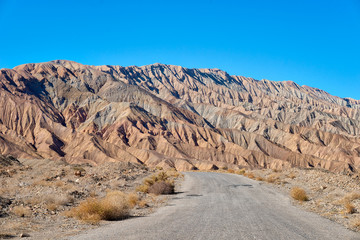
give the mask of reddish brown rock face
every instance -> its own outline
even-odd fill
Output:
[[[0,154],[8,154],[22,158],[39,158],[64,159],[70,163],[86,162],[97,164],[109,161],[124,161],[141,162],[151,166],[174,167],[180,170],[248,167],[253,168],[288,168],[294,166],[323,168],[333,171],[356,171],[360,166],[360,102],[356,100],[339,98],[320,90],[290,82],[275,82],[228,75],[226,72],[216,69],[188,69],[177,66],[157,64],[140,67],[100,66],[88,66],[68,61],[54,61],[46,63],[21,65],[12,69],[0,69]]]

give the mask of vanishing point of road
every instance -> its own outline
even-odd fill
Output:
[[[360,239],[360,234],[349,230],[338,224],[315,214],[300,209],[292,205],[289,197],[283,195],[259,182],[238,175],[230,174],[199,172],[187,172],[181,188],[181,192],[173,196],[168,205],[159,209],[154,213],[144,217],[132,218],[91,230],[71,238],[75,240],[102,239],[113,240],[117,239],[126,240],[157,240],[161,239],[168,240],[184,239],[188,240],[235,239],[286,240],[308,239],[335,240]]]

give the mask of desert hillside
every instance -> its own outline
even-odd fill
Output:
[[[0,154],[20,158],[64,160],[70,163],[86,163],[97,164],[107,162],[127,161],[162,167],[174,167],[179,170],[230,168],[261,168],[284,169],[292,167],[321,168],[336,172],[356,172],[360,166],[360,101],[333,96],[321,90],[306,86],[300,86],[293,82],[277,82],[230,75],[218,69],[190,69],[172,65],[156,64],[139,67],[101,66],[90,66],[68,61],[58,60],[45,63],[20,65],[12,69],[0,69]]]

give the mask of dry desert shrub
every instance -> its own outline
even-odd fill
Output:
[[[133,207],[133,196],[123,193],[119,191],[115,191],[111,192],[108,192],[106,196],[101,199],[89,198],[80,204],[78,207],[74,208],[67,213],[67,216],[76,218],[85,221],[94,223],[103,220],[120,220],[125,218],[129,216],[130,209]]]
[[[235,170],[231,169],[228,169],[227,172],[232,174],[235,173]]]
[[[52,184],[56,187],[63,187],[65,185],[64,181],[59,180],[53,183],[55,184]]]
[[[255,178],[257,179],[255,180],[260,181],[264,181],[265,179],[263,177],[259,176]]]
[[[146,178],[143,183],[143,184],[137,187],[136,190],[140,192],[148,193],[152,193],[157,195],[162,194],[167,194],[174,193],[174,190],[175,186],[173,181],[169,179],[169,177],[165,172],[161,172],[159,173],[154,175],[149,178]]]
[[[91,191],[90,193],[89,191],[89,196],[93,198],[99,195],[97,193],[96,191]]]
[[[293,187],[290,192],[291,197],[296,200],[301,201],[308,201],[309,199],[304,189],[297,187]]]
[[[61,205],[64,206],[74,202],[74,198],[72,196],[66,195],[48,195],[43,197],[43,202],[45,202],[47,204],[55,204],[59,206]]]
[[[145,184],[139,185],[137,188],[136,186],[136,191],[146,193],[148,193],[149,185],[144,183]]]
[[[351,224],[352,227],[358,230],[360,230],[360,217],[358,217],[352,221]]]
[[[356,207],[355,209],[354,205],[352,205],[350,201],[346,201],[344,205],[346,213],[351,214],[355,213],[356,211]]]
[[[48,209],[50,211],[56,211],[58,208],[60,206],[54,203],[50,203],[46,205],[46,209]]]
[[[157,195],[166,194],[170,194],[174,193],[174,185],[168,182],[162,181],[158,182],[156,182],[148,188],[148,193],[154,194]]]
[[[348,209],[348,207],[350,207],[352,201],[354,201],[358,199],[360,199],[360,193],[358,192],[352,192],[345,195],[345,196],[339,199],[339,198],[335,201],[332,203],[339,206],[343,205],[346,208],[344,209]],[[339,197],[342,195],[339,193],[335,194],[333,194],[329,196],[333,198],[337,197]],[[351,212],[347,211],[345,211],[349,213]]]
[[[360,199],[360,192],[354,192],[356,191],[352,192],[346,195],[344,198],[345,199],[349,201],[351,201],[355,200]]]
[[[148,206],[147,201],[146,200],[142,200],[138,202],[138,206],[141,208],[146,208],[144,207]]]
[[[254,174],[251,172],[245,172],[243,175],[251,179],[255,179],[256,178]]]
[[[266,182],[270,183],[274,183],[278,181],[280,178],[279,174],[271,174],[266,178]]]
[[[286,176],[291,179],[292,179],[296,178],[296,174],[293,172],[290,173]]]
[[[46,205],[46,208],[51,211],[55,211],[56,210],[61,206],[65,206],[70,204],[74,202],[74,198],[72,196],[66,195],[57,195],[59,196],[52,195],[48,195],[44,197],[43,196],[43,201]]]
[[[184,177],[184,175],[176,170],[175,168],[169,168],[171,169],[167,170],[166,174],[171,177],[176,178],[180,177]]]
[[[100,205],[102,209],[102,219],[105,220],[118,220],[123,219],[129,216],[129,212],[131,208],[132,204],[130,203],[129,196],[126,194],[119,191],[113,191],[115,192],[110,192],[100,201]]]
[[[20,206],[16,206],[12,209],[12,213],[13,213],[18,216],[22,217],[26,217],[30,216],[32,212],[31,211],[28,207]]]
[[[65,213],[68,217],[74,217],[80,220],[82,220],[88,222],[95,223],[101,220],[102,218],[102,208],[99,200],[94,198],[88,198],[77,207]]]
[[[235,173],[239,175],[244,175],[246,171],[245,169],[239,169],[241,170],[237,170]]]
[[[156,175],[154,175],[151,177],[154,182],[165,181],[166,181],[170,178],[169,177],[165,172],[161,172]]]
[[[129,194],[128,195],[128,201],[130,205],[131,208],[135,207],[138,203],[139,202],[139,198],[137,194],[135,193],[131,193]]]

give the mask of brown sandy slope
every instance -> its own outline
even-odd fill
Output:
[[[305,86],[300,86],[293,82],[276,82],[229,75],[225,72],[217,69],[189,69],[178,66],[155,64],[141,67],[99,66],[88,66],[73,62],[59,60],[45,63],[23,65],[10,69],[0,69],[0,154],[24,158],[47,158],[75,163],[85,162],[96,164],[106,162],[125,161],[145,163],[150,166],[174,167],[180,170],[218,168],[222,167],[237,168],[241,167],[282,169],[295,166],[306,167],[317,167],[337,172],[357,171],[360,166],[360,101],[335,97],[321,90]]]

